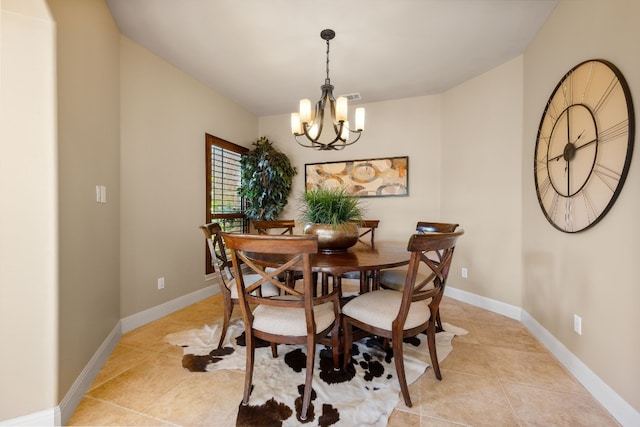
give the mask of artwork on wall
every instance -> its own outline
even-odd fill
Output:
[[[404,196],[408,196],[408,156],[384,158],[305,164],[305,177],[306,191],[318,188],[345,188],[347,193],[362,197]]]

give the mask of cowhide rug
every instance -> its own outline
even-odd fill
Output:
[[[353,355],[346,371],[333,371],[330,349],[318,345],[316,353],[316,363],[314,371],[312,400],[306,424],[312,426],[384,426],[401,397],[391,349],[384,350],[376,339],[366,338],[354,343]],[[242,406],[240,401],[237,426],[290,426],[301,425],[300,415],[302,391],[304,386],[306,347],[302,345],[278,345],[278,358],[273,358],[268,344],[264,343],[262,347],[256,349],[253,385],[249,406]],[[165,337],[165,341],[184,348],[183,367],[193,372],[201,372],[225,369],[245,371],[244,325],[240,319],[233,319],[222,349],[218,350],[217,345],[220,334],[218,324],[197,330],[189,330],[171,334]],[[404,341],[404,358],[407,380],[409,384],[423,374],[430,363],[426,335],[420,334]],[[465,330],[444,323],[445,331],[436,335],[438,359],[442,361],[452,349],[451,343],[453,336],[467,334]]]

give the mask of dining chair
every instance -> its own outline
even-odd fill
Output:
[[[358,224],[359,230],[359,240],[364,242],[363,237],[369,234],[370,240],[370,245],[374,247],[375,239],[375,230],[378,226],[380,221],[378,220],[363,220]]]
[[[295,220],[252,220],[253,227],[255,228],[258,233],[263,235],[274,234],[284,235],[287,234],[292,235],[295,224]]]
[[[436,327],[436,315],[443,295],[457,240],[464,232],[460,232],[413,234],[409,240],[407,249],[411,254],[404,286],[402,292],[386,289],[380,289],[357,296],[342,307],[342,325],[344,332],[344,354],[343,369],[347,368],[351,358],[353,335],[353,327],[358,328],[361,333],[390,339],[399,383],[405,404],[412,407],[404,368],[403,339],[414,336],[422,332],[426,333],[429,353],[435,375],[438,380],[442,378],[437,357],[435,342]],[[430,274],[423,280],[418,280],[418,269],[422,266],[426,266]],[[439,262],[435,262],[426,255],[433,252],[437,253]]]
[[[380,272],[380,286],[384,288],[401,291],[403,289],[407,272],[407,268],[395,268],[393,269],[384,270]],[[422,234],[430,232],[441,232],[448,233],[453,232],[458,228],[459,224],[453,223],[434,222],[418,221],[416,227],[416,232]],[[437,324],[436,329],[439,332],[443,330],[442,324],[439,311],[438,311],[436,315]],[[418,281],[424,280],[427,276],[421,272],[418,272]],[[438,262],[437,258],[432,261]]]
[[[212,265],[214,269],[214,274],[218,282],[220,291],[223,296],[224,308],[223,324],[220,339],[218,345],[220,349],[224,341],[234,306],[239,303],[237,287],[231,260],[227,257],[227,250],[221,235],[222,231],[218,223],[209,223],[199,226],[206,238]],[[273,296],[279,294],[279,290],[270,283],[268,283],[263,287],[257,290],[265,295]],[[244,274],[245,282],[249,283],[253,283],[260,279],[261,276],[254,274]]]
[[[321,343],[332,347],[334,369],[339,369],[339,337],[340,319],[338,293],[336,288],[329,294],[313,297],[313,282],[310,255],[318,252],[317,236],[307,235],[284,236],[222,233],[225,243],[230,250],[236,274],[240,305],[245,326],[246,346],[246,362],[244,396],[241,404],[248,405],[252,388],[256,338],[271,342],[272,356],[277,357],[277,343],[290,344],[306,344],[307,350],[305,383],[300,418],[306,420],[312,392],[312,383],[316,343]],[[278,274],[291,269],[302,271],[303,290],[295,289],[278,280]],[[273,297],[254,295],[253,290],[268,283],[280,289],[281,296]],[[252,283],[247,282],[240,274],[239,267],[241,262],[254,273],[260,275],[260,279]],[[272,259],[269,270],[261,268],[266,259]]]
[[[348,272],[344,273],[338,277],[334,277],[333,280],[337,282],[344,296],[351,296],[360,293],[361,285],[361,272],[357,271],[353,272]],[[378,227],[380,220],[363,220],[358,224],[359,232],[358,240],[373,247],[375,246],[375,229]],[[362,238],[369,234],[369,242],[367,242]],[[363,276],[364,280],[368,280],[369,276]]]

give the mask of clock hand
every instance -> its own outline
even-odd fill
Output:
[[[583,130],[573,143],[573,144],[577,143],[580,138],[581,138],[585,131],[586,130]]]
[[[576,146],[575,143],[579,142],[578,141],[583,135],[585,131],[583,130],[573,143],[566,144],[573,146],[573,151],[577,151],[579,149],[589,145],[595,142],[597,142],[597,138],[590,141],[580,146]],[[564,151],[563,153],[557,156],[550,158],[549,161],[553,161],[553,160],[557,161],[561,158],[565,156],[565,155]]]
[[[563,159],[564,154],[561,154],[559,155],[549,159],[548,161],[554,161],[552,160],[559,161],[562,157]]]
[[[598,139],[596,138],[592,139],[594,140],[589,141],[582,145],[576,147],[576,150],[578,150],[589,145],[594,143],[598,141]]]

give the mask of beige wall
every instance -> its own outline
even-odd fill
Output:
[[[122,35],[120,40],[121,62],[121,259],[121,317],[127,317],[202,288],[214,282],[205,282],[205,242],[198,225],[205,223],[205,132],[248,147],[257,135],[257,118]],[[165,277],[165,289],[157,290],[158,277]]]
[[[521,194],[522,84],[523,61],[520,56],[443,94],[442,183],[442,218],[454,218],[466,230],[457,247],[450,277],[450,285],[478,295],[521,307]],[[468,267],[468,279],[461,279],[461,267]]]
[[[304,164],[311,163],[364,159],[399,156],[409,156],[409,197],[387,197],[362,199],[366,217],[381,220],[381,226],[376,232],[376,239],[406,242],[418,220],[446,220],[440,216],[441,144],[441,96],[426,96],[399,100],[357,105],[366,107],[366,129],[359,142],[340,151],[315,151],[297,144],[290,132],[290,118],[288,114],[260,118],[260,134],[269,138],[277,148],[287,154],[298,170],[289,204],[280,217],[299,219],[298,199],[304,190]],[[292,105],[293,111],[297,105]]]
[[[60,268],[59,287],[59,336],[58,398],[62,399],[98,348],[120,320],[119,294],[119,220],[120,214],[119,191],[119,125],[119,33],[103,0],[49,0],[49,6],[56,24],[57,50],[58,129],[59,231]],[[107,203],[96,203],[96,185],[104,185],[107,189]]]
[[[56,390],[57,372],[57,250],[55,96],[55,28],[44,0],[0,0],[0,196],[0,317],[0,341],[2,345],[0,374],[0,421],[51,408],[58,403]]]
[[[637,45],[640,34],[637,18],[640,14],[640,3],[633,0],[602,1],[598,0],[566,0],[560,2],[555,11],[527,49],[524,58],[524,86],[525,90],[522,169],[523,237],[523,308],[631,405],[640,412],[640,335],[636,327],[640,322],[640,290],[636,265],[640,252],[640,163],[637,131],[635,153],[625,185],[615,204],[605,218],[592,229],[572,235],[559,232],[548,224],[538,205],[533,178],[532,164],[537,128],[547,100],[558,81],[571,68],[583,60],[601,58],[612,61],[626,77],[635,103],[636,129],[639,122],[640,100],[640,60]],[[579,336],[572,331],[574,313],[582,317],[583,334]]]

